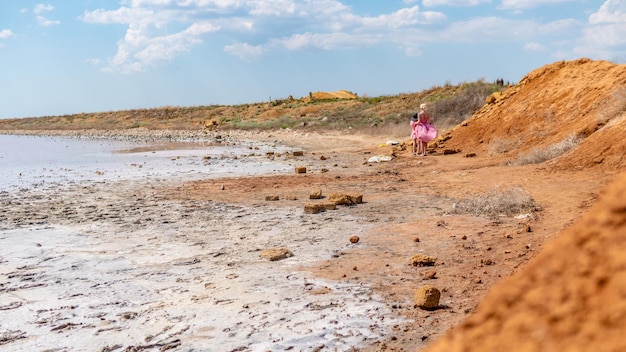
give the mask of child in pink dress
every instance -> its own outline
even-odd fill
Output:
[[[414,114],[411,120],[411,124],[412,132],[411,137],[413,140],[413,156],[417,154],[421,156],[426,156],[428,142],[429,142],[437,137],[437,131],[433,124],[429,114],[426,109],[426,104],[422,103],[420,106],[420,113]]]
[[[410,122],[411,132],[411,137],[413,142],[412,144],[412,148],[413,156],[416,156],[417,154],[418,145],[421,146],[421,142],[418,141],[417,131],[418,119],[418,115],[416,112],[412,117]]]

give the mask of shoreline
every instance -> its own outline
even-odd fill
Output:
[[[547,241],[587,210],[611,173],[552,172],[540,166],[504,166],[488,157],[469,158],[437,152],[422,158],[413,158],[407,149],[400,149],[389,162],[369,163],[371,155],[388,155],[392,147],[382,145],[374,136],[355,133],[300,133],[295,131],[245,132],[229,135],[271,146],[283,145],[305,151],[303,156],[287,160],[290,166],[306,166],[306,174],[290,172],[269,175],[204,177],[196,180],[172,179],[71,184],[67,188],[0,193],[0,242],[0,261],[9,266],[7,248],[21,248],[6,234],[20,224],[28,234],[31,228],[46,230],[67,229],[68,243],[48,247],[44,241],[30,241],[29,255],[15,260],[11,270],[0,273],[1,310],[7,314],[19,314],[26,321],[0,332],[9,350],[28,344],[45,343],[47,335],[62,337],[73,348],[72,337],[95,342],[102,336],[107,337],[106,350],[122,350],[127,347],[152,348],[196,347],[211,352],[216,340],[243,352],[265,348],[305,350],[417,351],[472,314],[491,286],[529,262]],[[500,216],[493,218],[468,214],[449,214],[455,203],[494,189],[521,188],[528,192],[542,208],[537,217]],[[303,213],[312,189],[321,189],[325,197],[334,192],[363,195],[363,203],[316,214]],[[412,305],[416,290],[426,284],[441,290],[440,304],[436,310],[419,310]],[[286,246],[295,256],[272,263],[258,256],[263,249]],[[411,257],[416,254],[437,257],[434,267],[411,266]],[[219,318],[208,323],[201,319],[215,309],[234,319]],[[58,296],[51,302],[37,299],[46,288],[48,284]],[[98,269],[96,277],[80,275],[94,268]],[[361,238],[355,245],[348,240],[355,235]],[[142,331],[145,323],[157,330]],[[114,299],[100,292],[116,292]],[[67,299],[77,304],[63,305]]]

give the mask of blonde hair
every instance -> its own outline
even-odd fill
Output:
[[[420,109],[425,110],[426,109],[426,105],[427,104],[423,103],[420,105]]]

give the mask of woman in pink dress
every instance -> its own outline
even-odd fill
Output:
[[[412,132],[411,136],[413,140],[413,155],[426,156],[428,142],[429,142],[437,137],[437,131],[433,124],[429,114],[427,113],[426,104],[422,103],[420,106],[420,112],[412,116],[411,123]]]

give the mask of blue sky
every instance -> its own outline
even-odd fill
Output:
[[[226,105],[260,102],[292,96],[298,99],[314,91],[350,90],[361,96],[393,95],[424,90],[436,85],[502,78],[506,81],[517,82],[530,71],[552,62],[583,57],[620,63],[626,62],[626,0],[203,0],[121,0],[49,1],[1,0],[0,8],[0,118],[43,116],[169,106]]]

